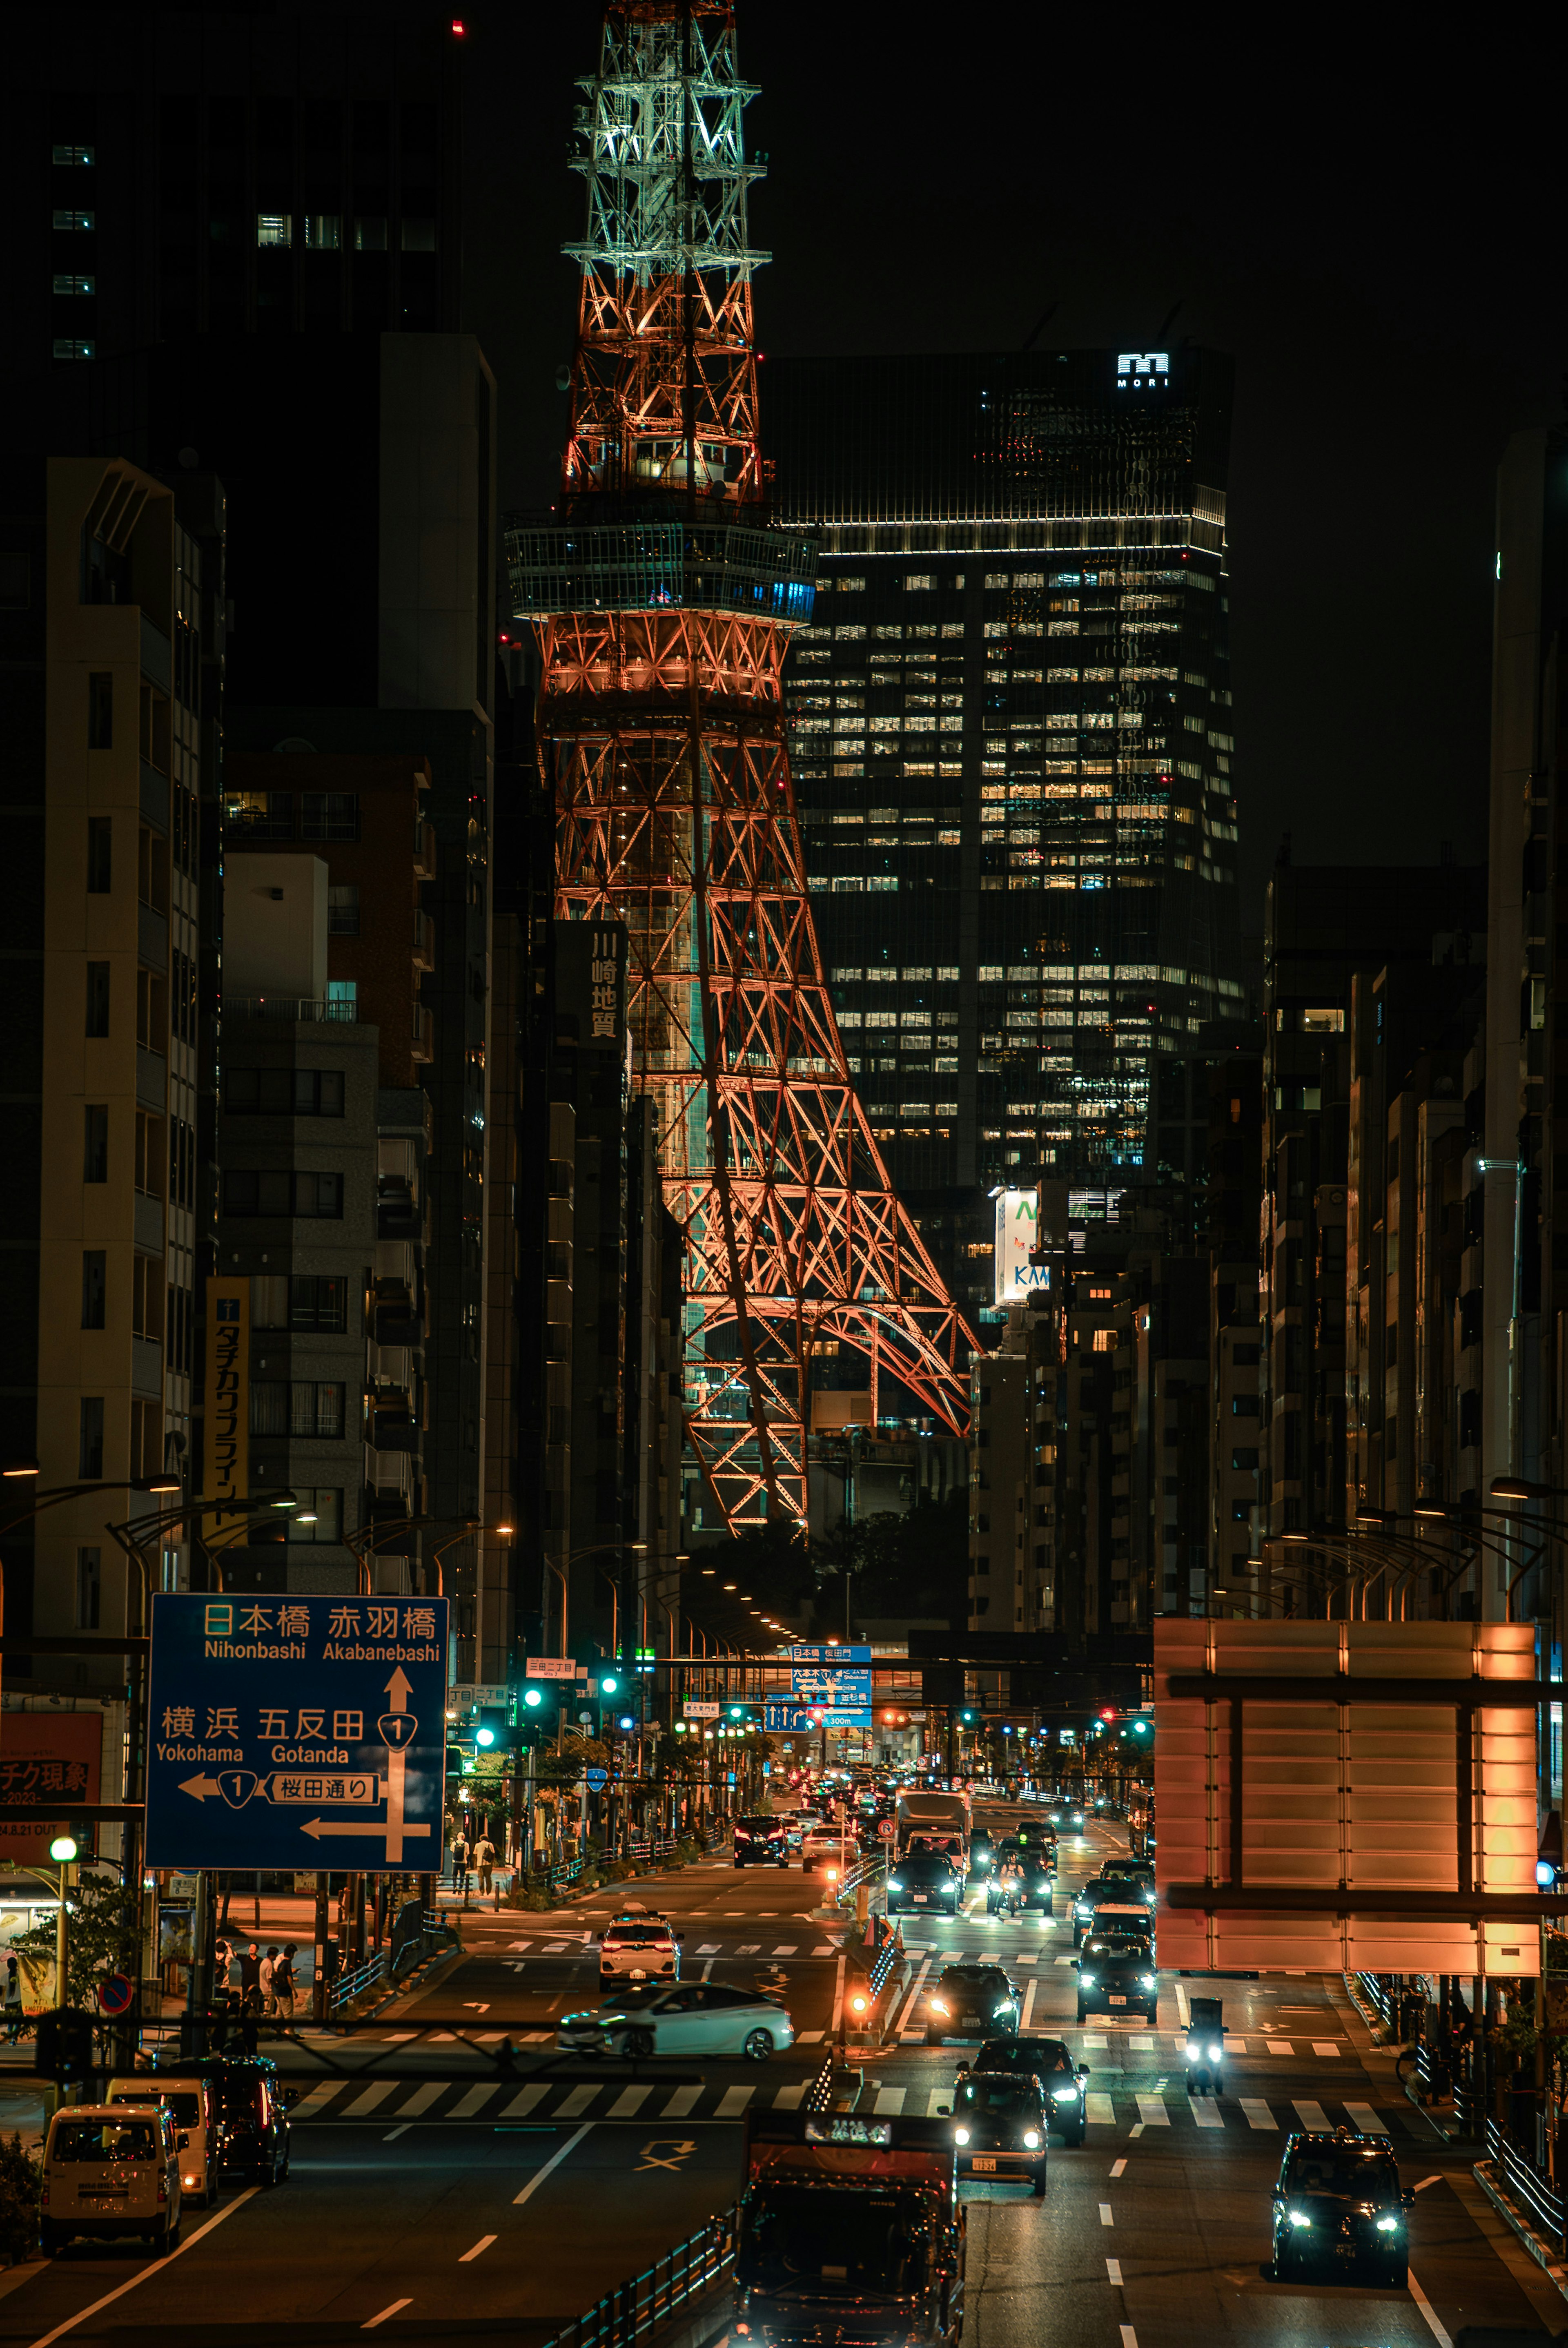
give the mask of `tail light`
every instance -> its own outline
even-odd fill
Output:
[[[169,2181],[166,2174],[160,2174],[158,2181],[157,2199],[159,2204],[166,2203],[169,2198]]]
[[[50,2192],[48,2180],[46,2175],[41,2187],[40,2202],[41,2208],[46,2209],[49,2207]]]

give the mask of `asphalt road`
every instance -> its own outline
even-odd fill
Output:
[[[128,2244],[77,2249],[0,2278],[0,2343],[50,2348],[56,2340],[315,2348],[378,2332],[389,2341],[536,2343],[735,2198],[743,2109],[800,2096],[834,2021],[840,1967],[800,1873],[708,1865],[658,1886],[659,1902],[684,1931],[684,1972],[781,1989],[807,2043],[768,2064],[563,2065],[551,2044],[559,2013],[597,1999],[597,1963],[584,1935],[620,1902],[608,1894],[558,1917],[470,1917],[463,1963],[370,2033],[303,2044],[289,2065],[308,2092],[295,2113],[292,2177],[277,2190],[231,2192],[214,2213],[190,2212],[177,2257],[154,2262]],[[1296,2348],[1444,2347],[1467,2322],[1563,2328],[1563,2302],[1490,2211],[1468,2170],[1406,2101],[1334,1982],[1305,1975],[1222,1984],[1229,2049],[1223,2101],[1189,2103],[1178,2055],[1186,1985],[1163,1975],[1159,2026],[1091,2021],[1080,2032],[1061,1900],[1056,1920],[907,1921],[927,1983],[948,1954],[993,1953],[1010,1969],[1032,2030],[1064,2035],[1091,2067],[1090,2137],[1082,2148],[1054,2147],[1044,2204],[1012,2187],[968,2186],[968,2348],[1212,2348],[1216,2339]],[[1322,2117],[1386,2129],[1418,2201],[1412,2215],[1410,2292],[1277,2286],[1265,2279],[1271,2189],[1286,2129]],[[895,2043],[865,2059],[862,2109],[915,2113],[941,2109],[963,2050],[925,2045],[922,1984]],[[1108,1836],[1062,1849],[1064,1885],[1095,1869]],[[503,2036],[517,2048],[510,2076],[495,2068]]]

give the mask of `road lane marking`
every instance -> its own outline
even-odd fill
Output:
[[[1082,2048],[1107,2049],[1110,2044],[1108,2035],[1085,2033],[1081,2041]]]
[[[1141,2119],[1144,2125],[1170,2126],[1170,2116],[1162,2096],[1140,2093],[1135,2097]]]
[[[1119,2178],[1124,2174],[1127,2165],[1126,2158],[1122,2157],[1113,2163],[1109,2174],[1112,2180]]]
[[[1260,2099],[1242,2097],[1239,2105],[1247,2119],[1249,2127],[1254,2129],[1277,2131],[1277,2124],[1266,2102]]]
[[[139,2273],[66,2320],[31,2343],[31,2348],[51,2348],[51,2343],[125,2295],[151,2275],[159,2273],[231,2217],[262,2188],[258,2185],[244,2188],[231,2203],[222,2209],[164,2258],[152,2260]]]
[[[1331,2125],[1321,2105],[1314,2101],[1296,2100],[1294,2107],[1304,2127],[1314,2132],[1331,2132]]]
[[[1413,2189],[1419,2193],[1432,2185],[1443,2182],[1445,2178],[1440,2174],[1434,2174],[1419,2181]]]
[[[1175,1985],[1175,1993],[1179,2017],[1184,2032],[1191,2027],[1187,1995],[1184,1986],[1178,1982]]]
[[[1107,2093],[1091,2092],[1086,2096],[1087,2118],[1098,2124],[1114,2125],[1114,2110],[1111,2096]]]
[[[525,2116],[545,2099],[554,2083],[535,2082],[526,2086],[504,2107],[499,2116],[504,2119]]]
[[[376,2328],[390,2317],[413,2302],[411,2298],[404,2297],[392,2302],[360,2327],[364,2330]]]
[[[587,2122],[538,2168],[514,2198],[514,2207],[525,2204],[546,2178],[591,2131],[594,2123]]]
[[[652,2090],[652,2083],[642,2083],[626,2087],[611,2106],[606,2116],[612,2119],[634,2116]]]
[[[1221,2128],[1224,2125],[1223,2119],[1214,2103],[1206,2098],[1203,2099],[1194,2098],[1189,2095],[1187,2098],[1194,2120],[1199,2128]]]
[[[777,1944],[771,1952],[775,1956],[786,1955],[793,1955],[798,1952],[798,1944]]]
[[[720,1952],[720,1944],[701,1944],[696,1953],[702,1956],[713,1956]]]
[[[716,2116],[720,2119],[737,2116],[746,2108],[755,2092],[753,2086],[733,2086],[726,2090],[717,2107]]]
[[[401,2135],[407,2132],[413,2124],[405,2122],[393,2128],[384,2137],[384,2142],[389,2142],[396,2140]]]
[[[1312,2050],[1315,2054],[1320,2057],[1337,2057],[1339,2051],[1338,2042],[1313,2042]]]
[[[739,1944],[734,1952],[738,1955],[760,1953],[761,1944]]]
[[[1224,2038],[1224,2046],[1226,2053],[1233,2053],[1245,2055],[1247,2049],[1247,2042],[1244,2036],[1226,2034]]]
[[[472,2087],[467,2090],[453,2107],[447,2117],[454,2119],[464,2119],[473,2116],[494,2096],[501,2092],[499,2085],[494,2083]]]
[[[836,1952],[835,1944],[823,1943],[815,1947],[812,1952],[814,1957],[827,1957],[835,1955]]]
[[[1136,2333],[1133,2326],[1127,2324],[1120,2325],[1121,2348],[1138,2348]]]
[[[1102,2202],[1099,2206],[1100,2221],[1102,2227],[1112,2227],[1114,2223],[1112,2205]]]
[[[661,2116],[675,2118],[685,2116],[692,2111],[702,2092],[702,2085],[685,2085],[676,2088],[661,2110]]]
[[[363,2092],[345,2109],[343,2116],[351,2118],[368,2114],[397,2088],[400,2083],[396,2080],[384,2080],[376,2083]]]
[[[1012,1962],[1020,1965],[1033,1965],[1038,1962],[1036,1952],[1022,1952],[1015,1955]]]
[[[932,2090],[927,2098],[927,2116],[931,2117],[951,2116],[953,2089],[949,2087]]]
[[[1107,2259],[1106,2263],[1109,2282],[1113,2286],[1119,2288],[1122,2287],[1122,2279],[1120,2261],[1114,2259]]]
[[[1369,2136],[1389,2137],[1389,2132],[1377,2109],[1368,2104],[1347,2101],[1344,2106],[1346,2113],[1361,2133]]]
[[[1416,2302],[1440,2348],[1453,2348],[1451,2338],[1437,2315],[1430,2301],[1414,2277],[1407,2273],[1408,2286],[1411,2296]]]
[[[823,2030],[817,2030],[797,2033],[795,2041],[796,2044],[815,2044],[822,2042],[826,2034]]]
[[[1266,2043],[1268,2054],[1276,2055],[1291,2056],[1294,2053],[1293,2042],[1286,2040],[1268,2039]]]
[[[556,2116],[568,2119],[578,2118],[587,2110],[601,2089],[598,2085],[575,2087],[559,2107]]]
[[[1021,2017],[1020,2027],[1026,2033],[1030,2027],[1033,2006],[1038,1987],[1038,1980],[1032,1978],[1027,1985]]]
[[[343,2080],[333,2080],[313,2087],[290,2115],[294,2122],[314,2116],[331,2099],[341,2092],[349,2083]]]
[[[480,2238],[471,2248],[460,2256],[458,2263],[469,2263],[474,2260],[494,2243],[497,2237],[493,2233]]]
[[[925,1957],[913,1985],[905,2003],[896,2027],[901,2035],[909,2026],[909,2019],[916,2007],[932,1963],[932,1957],[928,1952]]]
[[[875,2114],[879,2116],[897,2116],[903,2112],[907,2090],[901,2087],[885,2087],[878,2091],[874,2108]]]
[[[797,2110],[811,2083],[806,2081],[780,2089],[774,2099],[774,2108]]]

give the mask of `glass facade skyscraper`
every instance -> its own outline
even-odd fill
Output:
[[[1225,356],[1192,348],[1166,353],[1076,352],[770,361],[763,377],[777,513],[819,537],[819,592],[814,624],[797,631],[787,668],[793,762],[819,934],[853,1070],[896,1179],[971,1304],[981,1301],[984,1239],[971,1211],[942,1231],[941,1197],[1045,1178],[1092,1191],[1187,1180],[1203,1169],[1203,1095],[1189,1065],[1244,1008],[1236,916],[1225,516],[1232,369]]]

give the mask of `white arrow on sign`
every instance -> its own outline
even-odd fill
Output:
[[[200,1801],[220,1796],[220,1788],[216,1780],[203,1775],[199,1775],[180,1783],[179,1789]]]
[[[405,1822],[400,1815],[395,1823],[395,1838],[393,1820],[389,1818],[384,1828],[374,1821],[328,1821],[317,1818],[302,1823],[300,1830],[318,1840],[322,1836],[348,1836],[364,1838],[385,1832],[388,1859],[401,1858],[403,1838],[429,1837],[431,1830],[429,1823]]]

